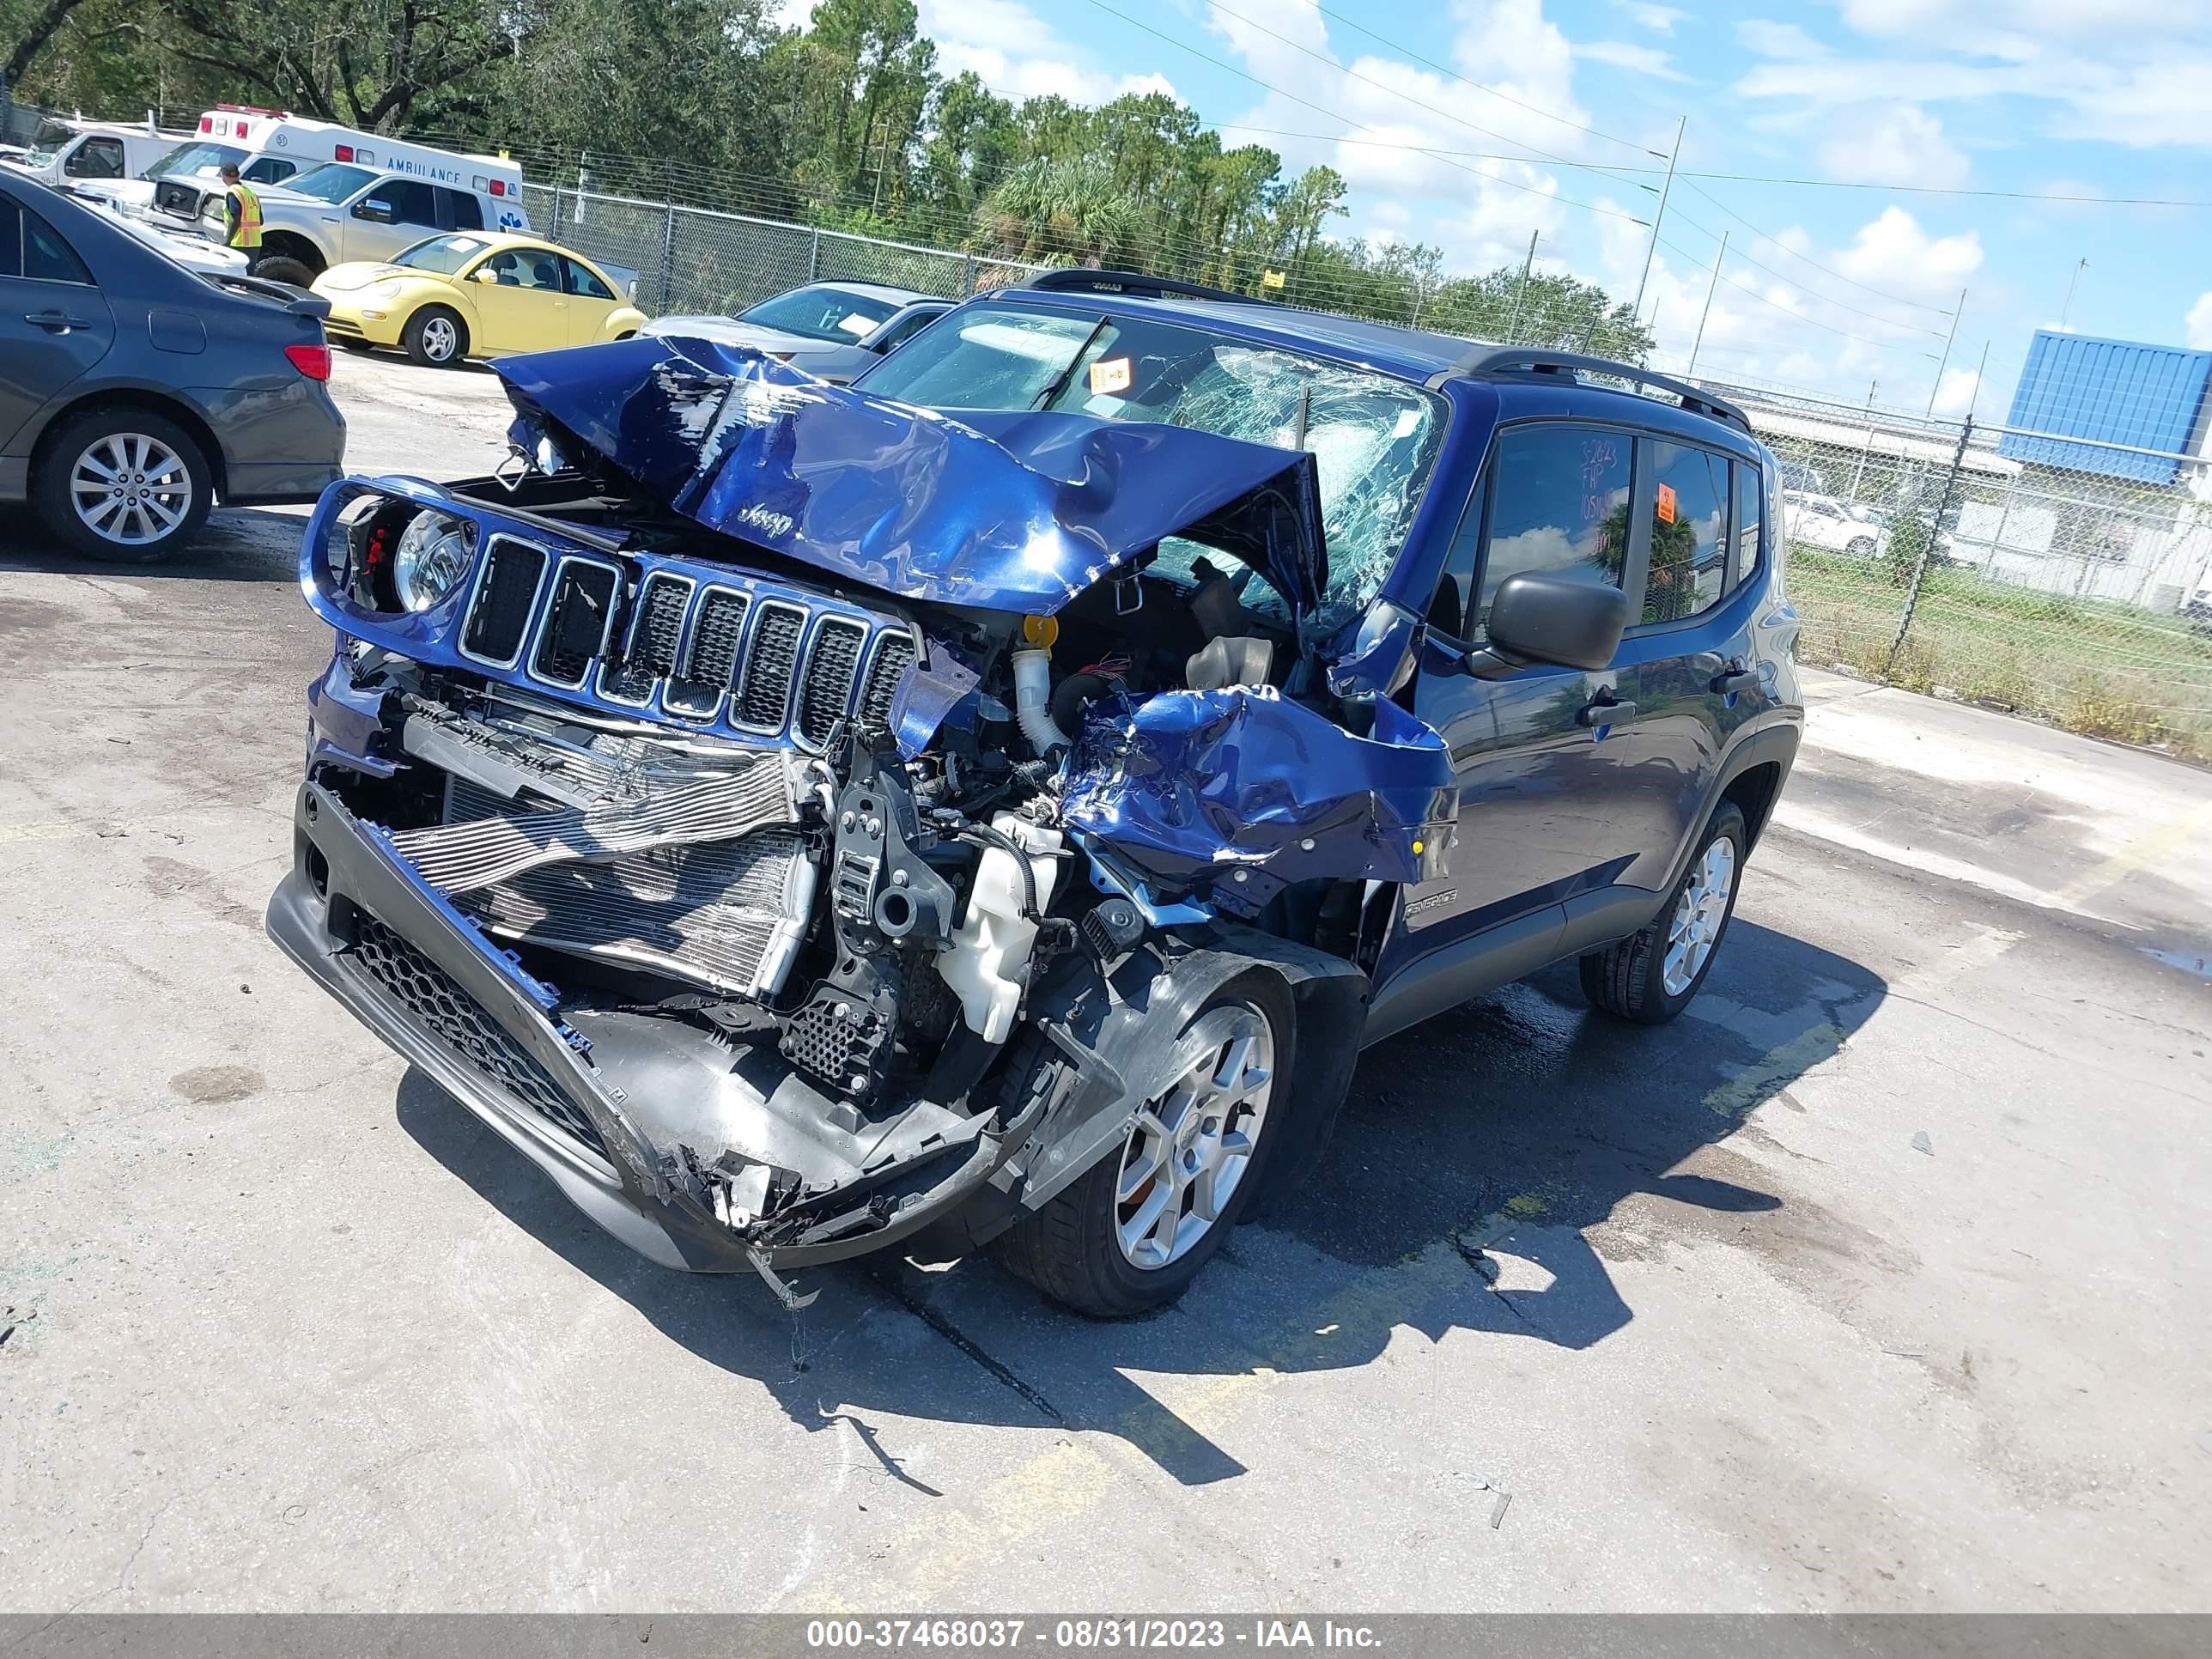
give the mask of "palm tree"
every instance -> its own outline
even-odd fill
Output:
[[[1111,168],[1097,158],[1036,158],[1012,170],[991,191],[976,213],[976,228],[987,252],[1008,259],[1106,265],[1142,264],[1147,239],[1145,210],[1139,202],[1115,186]]]

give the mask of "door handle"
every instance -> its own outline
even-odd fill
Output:
[[[25,321],[54,333],[65,333],[72,330],[86,330],[91,325],[86,321],[55,310],[49,310],[43,313],[25,314]]]
[[[1582,708],[1577,714],[1577,723],[1585,726],[1598,727],[1625,725],[1633,720],[1638,714],[1638,705],[1632,702],[1617,701],[1608,696],[1595,700]]]
[[[1710,690],[1715,694],[1733,694],[1754,689],[1759,684],[1759,677],[1754,671],[1733,668],[1713,678],[1710,684]]]

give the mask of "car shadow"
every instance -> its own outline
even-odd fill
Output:
[[[0,508],[0,570],[21,569],[138,580],[179,578],[248,582],[293,583],[298,580],[300,544],[306,523],[305,508],[291,511],[260,507],[217,508],[190,546],[166,559],[149,563],[88,560],[66,547],[27,508]]]
[[[787,1316],[750,1278],[693,1277],[656,1267],[598,1231],[536,1170],[422,1074],[410,1071],[398,1094],[398,1122],[431,1156],[539,1243],[638,1310],[665,1339],[774,1398],[795,1423],[817,1429],[848,1422],[887,1474],[915,1486],[868,1415],[1097,1431],[1119,1436],[1186,1485],[1234,1478],[1244,1467],[1204,1430],[1204,1414],[1176,1408],[1138,1376],[1213,1377],[1218,1389],[1259,1389],[1284,1376],[1369,1364],[1408,1329],[1432,1341],[1466,1329],[1583,1351],[1633,1319],[1608,1262],[1656,1253],[1654,1203],[1669,1232],[1706,1226],[1754,1249],[1841,1224],[1766,1189],[1760,1165],[1725,1147],[1751,1114],[1841,1046],[1884,1000],[1885,981],[1863,966],[1738,918],[1698,1004],[1670,1027],[1638,1028],[1591,1012],[1569,963],[1470,1003],[1376,1047],[1364,1057],[1335,1137],[1310,1178],[1265,1219],[1240,1231],[1177,1306],[1145,1319],[1107,1324],[1066,1314],[986,1257],[938,1267],[879,1258],[807,1275],[822,1300],[801,1316]]]

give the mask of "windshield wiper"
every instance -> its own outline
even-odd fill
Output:
[[[1048,409],[1066,386],[1093,343],[1107,325],[1108,319],[1102,314],[1084,338],[1063,370],[1050,381],[1030,407],[1032,411]]]

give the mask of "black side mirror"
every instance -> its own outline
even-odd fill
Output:
[[[1488,619],[1486,647],[1462,647],[1463,671],[1481,678],[1498,678],[1532,664],[1547,664],[1596,672],[1610,666],[1629,621],[1628,599],[1620,589],[1555,572],[1522,572],[1504,579],[1493,596]]]

